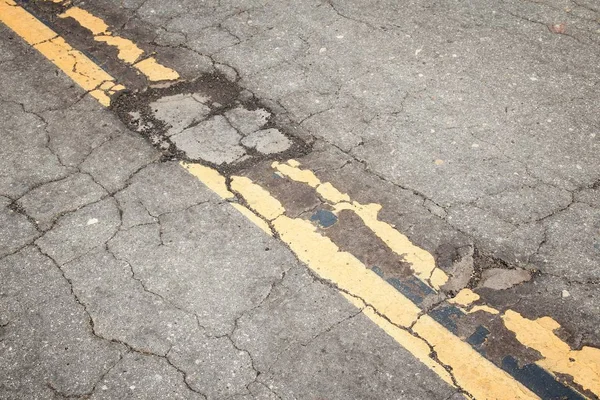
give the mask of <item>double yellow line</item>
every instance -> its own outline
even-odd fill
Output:
[[[237,195],[245,200],[249,208],[232,201],[234,207],[268,234],[275,232],[306,265],[321,277],[334,283],[349,301],[448,384],[460,388],[466,396],[481,399],[538,399],[536,395],[428,315],[422,315],[421,310],[409,299],[370,270],[352,254],[342,251],[328,238],[320,234],[309,221],[285,216],[285,207],[265,189],[245,177],[233,176],[228,188],[225,178],[213,169],[197,164],[182,164],[187,170],[225,200],[233,200]],[[61,37],[12,0],[0,0],[0,20],[31,45],[104,106],[110,105],[111,95],[125,88],[83,53],[73,48]],[[436,265],[432,255],[414,245],[392,226],[378,219],[377,214],[381,206],[374,204],[365,205],[355,202],[328,182],[322,183],[311,171],[301,169],[298,162],[291,160],[286,163],[273,163],[274,170],[287,178],[310,186],[338,212],[351,209],[393,251],[404,256],[415,272],[415,276],[435,291],[449,279]],[[521,343],[538,351],[544,357],[537,363],[547,370],[573,376],[575,382],[594,393],[600,394],[600,350],[587,347],[575,352],[552,332],[559,327],[555,321],[547,317],[531,321],[508,309],[502,316],[506,327],[513,332]],[[150,81],[174,80],[179,78],[177,72],[158,63],[151,55],[147,55],[131,40],[112,34],[103,20],[78,7],[71,7],[58,17],[73,18],[92,33],[94,40],[116,47],[119,59],[144,75]],[[469,307],[479,296],[465,289],[452,302],[462,307]],[[477,305],[464,312],[483,311],[493,313],[500,312],[484,305]]]
[[[0,20],[30,45],[42,54],[81,87],[104,106],[109,106],[111,97],[118,91],[125,89],[123,85],[117,83],[116,79],[100,67],[84,54],[71,46],[59,35],[12,0],[0,0]],[[158,63],[153,56],[143,57],[144,51],[128,39],[110,33],[106,24],[101,19],[78,7],[72,7],[59,17],[66,18],[73,18],[79,22],[82,27],[86,28],[92,32],[96,41],[104,42],[119,49],[119,58],[134,67],[150,81],[161,81],[176,80],[179,76],[177,72]]]

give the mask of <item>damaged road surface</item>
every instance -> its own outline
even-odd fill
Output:
[[[599,7],[592,2],[512,1],[499,4],[482,1],[460,4],[337,1],[275,2],[97,1],[0,1],[0,397],[10,399],[171,399],[598,399],[600,395],[600,122],[596,107],[600,102]]]

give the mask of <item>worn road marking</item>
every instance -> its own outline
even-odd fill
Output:
[[[226,178],[213,169],[202,165],[181,163],[186,169],[222,198],[231,202],[233,207],[268,234],[276,233],[308,267],[324,279],[333,282],[347,299],[400,344],[451,385],[459,387],[468,395],[481,399],[534,399],[538,397],[510,375],[495,365],[429,315],[423,313],[417,305],[389,284],[350,253],[342,251],[328,238],[319,233],[312,223],[300,218],[291,218],[285,215],[285,207],[265,189],[245,177],[233,176],[228,188]],[[595,394],[600,394],[600,350],[584,346],[581,350],[573,350],[553,333],[560,326],[548,316],[532,321],[511,310],[501,312],[484,304],[472,305],[480,296],[465,288],[452,301],[462,313],[483,311],[493,314],[499,314],[506,327],[515,333],[517,339],[527,347],[537,350],[543,357],[535,363],[548,371],[572,376],[575,382]],[[124,88],[82,53],[74,49],[53,31],[11,0],[0,0],[0,20],[51,61],[102,104],[108,107],[111,94]],[[448,279],[447,275],[437,267],[431,254],[411,243],[409,239],[377,216],[381,206],[377,204],[364,205],[352,200],[328,182],[322,183],[311,170],[301,170],[298,161],[290,160],[287,164],[273,163],[275,173],[312,187],[338,213],[343,210],[351,210],[393,251],[410,263],[415,275],[433,290],[438,290]],[[133,42],[110,34],[104,21],[80,9],[64,15],[77,19],[82,26],[87,26],[100,40],[117,46],[124,62],[140,56]],[[153,62],[146,60],[128,63],[140,71],[145,68],[143,62],[152,70]],[[169,72],[158,69],[157,80],[168,80]],[[236,194],[245,200],[250,208],[235,202]]]
[[[511,310],[506,310],[502,316],[506,328],[515,333],[517,340],[525,346],[538,351],[544,357],[535,364],[555,374],[564,374],[572,376],[575,382],[596,395],[600,394],[600,349],[585,346],[580,350],[571,350],[568,344],[558,338],[553,332],[561,326],[549,316],[532,321]],[[398,255],[411,264],[415,275],[435,290],[448,280],[446,274],[437,268],[430,254],[414,245],[390,225],[378,220],[377,213],[382,207],[378,204],[363,205],[352,200],[329,183],[322,183],[312,171],[300,169],[300,163],[291,159],[287,164],[274,162],[272,166],[278,173],[293,180],[313,187],[319,195],[333,207],[335,213],[345,210],[350,210],[356,213],[373,233],[379,237]],[[412,329],[433,346],[437,338],[441,339],[435,347],[441,361],[447,363],[442,355],[449,345],[453,350],[465,345],[472,351],[474,350],[462,341],[454,343],[455,336],[441,326],[437,329],[430,328],[438,323],[425,314],[414,325]],[[497,310],[485,304],[471,305],[481,297],[469,289],[463,289],[449,302],[457,305],[459,310],[466,314],[481,311],[496,315],[501,313]],[[463,348],[460,352],[448,354],[450,361],[462,354],[463,360],[468,351]],[[379,309],[375,304],[370,303],[378,311],[396,323],[402,325],[401,321],[394,321],[385,309]],[[461,373],[452,362],[447,362],[453,369],[454,374]],[[339,280],[331,279],[334,283],[339,284]],[[444,334],[440,337],[441,332],[447,332],[450,336]],[[301,249],[303,255],[309,250]],[[380,278],[381,284],[388,284]],[[440,271],[435,280],[436,270]],[[288,243],[293,250],[295,245]],[[327,190],[319,190],[325,186]],[[423,324],[428,327],[424,331]]]
[[[434,258],[430,253],[416,246],[405,236],[389,224],[379,220],[378,213],[381,209],[381,205],[377,204],[364,205],[350,199],[348,195],[341,192],[328,182],[322,183],[311,170],[301,170],[298,163],[292,159],[292,163],[284,164],[276,162],[272,166],[280,173],[299,183],[304,183],[316,189],[317,193],[331,205],[337,214],[344,209],[352,211],[363,220],[364,224],[395,253],[409,263],[415,275],[423,282],[436,290],[448,281],[448,276],[440,269],[436,267]]]
[[[76,6],[72,6],[63,13],[58,16],[61,18],[71,18],[78,22],[81,26],[89,30],[93,35],[95,41],[103,42],[118,49],[118,58],[128,64],[131,65],[153,82],[162,81],[170,81],[179,79],[179,74],[174,70],[162,65],[153,57],[148,57],[140,59],[145,52],[129,39],[112,34],[109,30],[109,26],[100,18],[93,15],[87,11]]]
[[[470,395],[480,399],[537,399],[538,397],[504,371],[497,367],[429,316],[421,314],[421,310],[410,300],[382,279],[350,253],[342,251],[328,238],[318,233],[314,224],[301,218],[291,218],[285,215],[285,208],[265,189],[245,177],[232,176],[230,189],[225,186],[217,189],[216,193],[237,193],[246,201],[250,208],[271,225],[280,238],[286,243],[299,259],[323,279],[334,283],[354,305],[370,310],[364,313],[399,343],[447,382],[464,390]],[[302,171],[288,164],[294,171],[276,167],[279,172],[288,171],[298,179],[316,188],[321,184],[309,170]],[[328,185],[325,189],[337,199],[351,200]],[[194,174],[194,168],[184,163],[187,169],[201,180],[205,177],[206,173]],[[213,176],[207,186],[214,187],[216,182]],[[432,350],[436,352],[439,363],[431,357]],[[444,365],[450,366],[452,373],[445,369]]]
[[[507,328],[514,333],[519,341],[525,345],[539,352],[544,358],[537,362],[541,367],[555,372],[572,376],[575,382],[579,384],[585,389],[596,394],[600,394],[600,349],[584,346],[579,350],[571,350],[568,344],[555,335],[554,331],[560,328],[559,324],[551,318],[543,317],[536,320],[530,320],[511,310],[507,310],[502,317]]]
[[[79,51],[71,47],[64,39],[17,4],[12,0],[0,0],[0,20],[33,47],[47,58],[87,92],[105,106],[110,105],[110,96],[125,87],[118,84],[114,78]]]

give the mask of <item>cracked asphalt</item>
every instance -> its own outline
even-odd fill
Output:
[[[415,1],[216,1],[100,0],[95,2],[47,0],[0,2],[0,82],[0,398],[13,399],[518,399],[598,399],[600,392],[600,6],[597,0]],[[25,9],[52,31],[46,40],[31,42],[38,28],[8,16],[7,7]],[[59,37],[82,54],[52,57],[41,45],[53,45]],[[92,63],[109,75],[90,88],[80,83],[95,76],[83,61]]]

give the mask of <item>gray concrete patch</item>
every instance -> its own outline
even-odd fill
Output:
[[[508,269],[491,268],[483,271],[481,278],[480,286],[486,288],[497,290],[503,290],[530,280],[532,273],[522,269],[506,270]]]
[[[260,130],[249,134],[241,140],[241,144],[248,148],[252,148],[263,154],[271,154],[283,152],[289,149],[292,144],[293,143],[277,129],[272,128],[270,129]]]
[[[178,94],[170,96],[162,97],[149,105],[156,118],[164,122],[168,127],[165,135],[170,136],[178,134],[195,122],[199,122],[208,116],[211,111],[204,103],[210,99],[205,100],[200,97],[193,94]]]
[[[190,82],[180,82],[162,87],[155,87],[139,93],[123,93],[117,98],[112,107],[127,126],[149,138],[152,144],[161,152],[163,159],[182,159],[190,161],[207,163],[226,173],[241,169],[263,159],[281,159],[295,157],[309,152],[312,140],[299,126],[291,124],[285,115],[285,111],[275,102],[258,100],[251,91],[241,89],[237,84],[238,75],[235,70],[224,64],[215,65],[219,73],[206,74]],[[265,131],[247,141],[247,149],[240,142],[244,137],[259,130]],[[199,105],[204,107],[200,113],[197,109]]]
[[[102,187],[93,181],[89,174],[74,174],[62,180],[51,182],[38,187],[30,191],[18,200],[18,204],[22,207],[27,214],[35,220],[39,227],[43,230],[50,228],[54,220],[59,216],[64,213],[77,210],[81,207],[99,200],[108,193]]]
[[[246,153],[245,149],[239,145],[241,136],[227,121],[223,116],[215,116],[192,127],[186,129],[180,133],[173,136],[172,141],[185,155],[191,159],[199,159],[216,165],[229,164],[240,160]]]
[[[260,129],[268,122],[271,115],[271,113],[263,109],[249,110],[243,107],[238,107],[228,111],[224,115],[234,128],[238,130],[243,135],[247,135]]]

